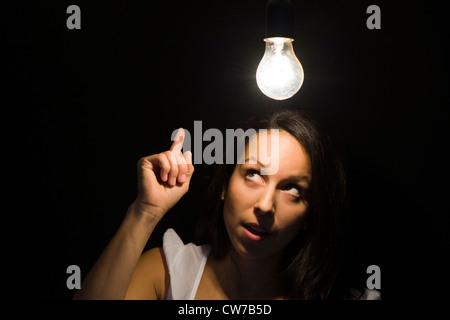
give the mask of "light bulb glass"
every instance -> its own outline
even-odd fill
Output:
[[[279,37],[265,38],[265,53],[257,69],[256,76],[257,84],[261,91],[267,96],[276,100],[284,100],[293,96],[300,88],[303,82],[304,74],[302,66],[296,56],[294,52],[292,43],[294,39]]]

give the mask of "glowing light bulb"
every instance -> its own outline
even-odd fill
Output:
[[[265,53],[257,69],[256,76],[257,84],[261,91],[267,96],[276,100],[285,100],[295,95],[303,84],[304,74],[302,66],[294,52],[292,42],[293,38],[275,37],[265,38]]]

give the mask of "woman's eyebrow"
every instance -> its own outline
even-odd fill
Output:
[[[244,161],[245,163],[249,162],[250,164],[256,164],[256,163],[263,167],[269,167],[269,163],[265,164],[256,159],[257,158],[251,157],[246,157]],[[250,161],[251,159],[253,162],[250,163]]]
[[[288,179],[293,180],[297,182],[306,182],[309,186],[310,182],[310,177],[305,175],[303,176],[293,176],[288,178]],[[263,167],[267,167],[270,165],[268,164],[264,164],[262,163],[257,159],[253,157],[246,157],[244,161],[246,163],[251,160],[254,161],[250,164],[256,164],[256,163]]]
[[[308,176],[295,176],[293,177],[292,178],[292,179],[297,181],[300,182],[304,182],[308,183],[309,186],[310,181],[310,177]]]

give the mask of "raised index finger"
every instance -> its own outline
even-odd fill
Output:
[[[170,151],[175,152],[177,155],[182,152],[181,151],[183,145],[185,134],[184,130],[183,128],[179,128],[176,134],[172,144],[170,148]]]

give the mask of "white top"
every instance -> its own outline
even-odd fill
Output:
[[[210,252],[210,246],[197,246],[192,243],[185,245],[173,229],[168,229],[163,236],[163,249],[170,277],[170,284],[166,298],[169,300],[194,300],[206,262]]]
[[[197,246],[192,243],[185,245],[177,234],[173,229],[168,229],[163,236],[163,249],[170,277],[170,284],[166,298],[168,300],[194,300],[206,263],[208,257],[212,247],[207,245]],[[380,300],[382,295],[376,290],[372,290],[366,289],[360,300]]]

